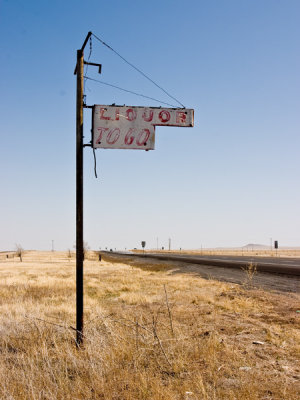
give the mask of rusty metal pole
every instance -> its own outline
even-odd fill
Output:
[[[77,90],[76,113],[76,341],[78,347],[83,343],[83,83],[83,76],[84,56],[83,49],[77,51],[77,65],[76,69],[77,79]]]

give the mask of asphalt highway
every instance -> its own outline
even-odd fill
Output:
[[[217,255],[210,256],[192,255],[181,255],[173,253],[161,254],[163,253],[147,253],[143,254],[139,253],[127,253],[125,254],[134,257],[153,258],[168,261],[176,261],[196,264],[227,268],[245,269],[251,263],[255,264],[257,271],[287,275],[300,276],[300,258],[266,257],[245,256]]]

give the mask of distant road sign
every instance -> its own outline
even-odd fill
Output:
[[[92,125],[93,147],[98,148],[125,149],[130,149],[153,150],[155,143],[155,126],[163,126],[194,127],[194,109],[172,108],[138,107],[124,106],[93,105]]]

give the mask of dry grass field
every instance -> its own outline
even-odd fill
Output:
[[[127,264],[106,259],[100,263],[91,251],[85,263],[85,343],[83,348],[78,350],[75,345],[75,260],[66,253],[33,251],[24,253],[22,262],[17,258],[0,257],[1,286],[0,293],[1,320],[0,325],[0,399],[58,399],[171,400],[220,399],[233,400],[278,399],[295,400],[300,398],[300,334],[299,325],[300,295],[269,292],[253,289],[251,285],[243,286],[203,279],[192,274],[173,274],[167,263],[153,262],[146,266],[138,261]]]

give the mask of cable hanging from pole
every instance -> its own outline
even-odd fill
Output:
[[[178,100],[170,94],[153,80],[142,71],[134,65],[131,63],[115,50],[110,46],[98,37],[93,33],[92,32],[92,36],[94,36],[98,41],[109,49],[113,52],[119,57],[126,63],[138,72],[153,84],[162,91],[168,96],[181,105],[182,109],[186,107]]]
[[[93,151],[94,163],[94,170],[95,178],[98,178],[97,173],[97,162],[96,158],[95,149],[96,148],[92,147]]]

